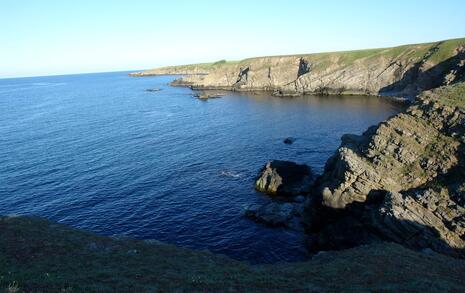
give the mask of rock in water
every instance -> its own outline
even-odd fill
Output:
[[[223,97],[224,95],[220,93],[198,93],[193,96],[201,100],[205,100],[219,98]]]
[[[267,163],[265,167],[261,171],[258,176],[255,185],[256,190],[272,195],[285,196],[293,196],[308,193],[313,182],[313,175],[309,166],[297,164],[293,162],[276,160],[274,160]]]
[[[162,90],[159,88],[150,88],[145,90],[148,92],[157,92]]]
[[[289,145],[294,143],[296,139],[292,137],[288,137],[286,138],[285,138],[283,142],[286,144],[290,144]]]
[[[259,205],[255,204],[248,206],[244,209],[244,216],[245,216],[260,223],[263,223],[272,226],[287,226],[294,214],[294,205],[290,203],[284,203],[282,204],[274,202],[271,202],[263,205]]]

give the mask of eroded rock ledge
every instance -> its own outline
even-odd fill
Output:
[[[465,39],[454,39],[434,43],[407,45],[399,47],[353,51],[300,55],[262,57],[246,59],[236,62],[223,62],[219,63],[166,67],[133,74],[134,76],[172,74],[189,74],[174,83],[187,86],[200,90],[206,89],[244,91],[267,91],[279,96],[293,96],[307,94],[349,94],[391,96],[412,99],[422,91],[454,83],[461,79],[465,73]]]
[[[340,249],[383,240],[393,241],[410,248],[421,249],[429,249],[454,256],[465,257],[465,83],[458,84],[423,93],[412,106],[404,112],[393,117],[375,127],[369,128],[362,136],[344,135],[341,146],[327,163],[323,174],[317,180],[311,203],[307,206],[306,219],[307,228],[310,236],[309,247],[314,250]]]

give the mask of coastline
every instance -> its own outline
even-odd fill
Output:
[[[307,94],[318,94],[392,96],[412,100],[420,93],[444,85],[451,84],[460,79],[465,57],[465,38],[421,44],[406,45],[398,47],[352,51],[250,58],[239,61],[189,65],[157,68],[132,74],[133,76],[177,74],[181,72],[187,74],[177,82],[199,90],[215,89],[251,92],[264,90],[273,93],[278,96],[289,96]]]
[[[462,291],[465,287],[462,274],[465,268],[465,126],[465,83],[463,50],[459,49],[454,56],[446,58],[446,66],[421,61],[425,69],[418,68],[416,77],[406,84],[404,77],[413,67],[406,67],[392,84],[392,79],[385,80],[392,91],[378,91],[375,96],[389,98],[395,93],[413,103],[408,109],[370,128],[360,136],[347,134],[341,138],[341,145],[327,162],[324,172],[316,181],[306,196],[303,220],[308,237],[308,249],[315,254],[312,259],[306,262],[254,266],[210,253],[190,250],[159,243],[99,236],[33,217],[0,217],[0,286],[5,287],[13,285],[25,290],[40,288],[51,291],[66,290],[90,291],[129,290],[147,291],[160,290],[212,291],[229,288],[233,291],[253,290],[258,291],[306,290],[335,291],[349,288],[371,290],[391,289],[395,291],[420,290],[431,290],[434,282],[436,291]],[[224,85],[220,82],[211,84],[210,78],[237,69],[238,64],[227,65],[223,63],[207,74],[182,74],[178,86],[189,86],[195,90],[230,90],[242,92],[259,92],[259,81],[239,72],[236,83]],[[294,80],[294,91],[283,92],[297,95],[308,94],[332,94],[337,87],[325,88],[318,92],[300,90],[312,73],[311,69]],[[426,80],[419,77],[421,72],[434,72]],[[296,66],[286,69],[284,74],[295,75]],[[287,89],[281,86],[277,89],[269,87],[266,92]],[[336,94],[345,95],[352,91],[345,89]],[[372,91],[361,91],[370,96]],[[90,283],[83,280],[94,277]],[[300,73],[302,61],[298,61]],[[432,44],[436,48],[442,44]]]

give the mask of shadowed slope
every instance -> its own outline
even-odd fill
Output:
[[[18,288],[25,291],[44,292],[65,290],[69,292],[125,292],[129,291],[148,292],[163,290],[184,292],[227,291],[253,292],[370,290],[403,291],[463,291],[465,287],[463,276],[465,262],[433,253],[424,254],[408,250],[398,245],[386,243],[321,254],[306,262],[257,266],[250,265],[206,252],[188,250],[156,242],[149,243],[128,239],[116,239],[98,236],[34,217],[1,217],[0,222],[0,288]]]

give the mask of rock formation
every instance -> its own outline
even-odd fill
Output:
[[[281,96],[292,96],[306,94],[354,94],[392,96],[412,99],[420,92],[456,82],[462,79],[465,73],[465,39],[455,39],[433,43],[409,45],[392,48],[287,56],[263,57],[246,59],[238,62],[227,62],[207,64],[167,67],[133,74],[137,76],[144,75],[175,74],[190,74],[177,83],[191,86],[195,89],[218,89],[242,91],[268,91]]]
[[[223,97],[224,95],[225,94],[214,92],[216,93],[212,93],[202,92],[194,95],[197,99],[204,100],[219,98]]]
[[[309,241],[311,249],[337,249],[380,240],[387,240],[397,242],[411,248],[422,249],[428,248],[438,252],[465,257],[465,94],[465,82],[423,93],[412,106],[404,112],[393,117],[375,127],[369,128],[362,136],[344,135],[341,146],[327,163],[323,174],[318,178],[312,202],[308,207],[306,222],[311,236]]]
[[[287,226],[289,227],[292,223],[292,218],[298,214],[299,206],[301,210],[301,204],[287,203],[272,202],[267,203],[262,205],[254,204],[244,207],[244,216],[245,216],[260,223],[263,223],[272,226]]]
[[[313,176],[310,167],[286,161],[275,160],[267,163],[260,173],[256,180],[255,186],[257,190],[271,195],[284,196],[296,196],[296,195],[308,193],[313,182]]]
[[[309,249],[316,250],[339,249],[385,240],[397,242],[409,248],[426,249],[461,257],[465,256],[465,87],[465,39],[456,39],[433,43],[410,45],[391,48],[317,54],[252,58],[236,62],[225,62],[215,65],[202,65],[203,74],[185,76],[174,83],[202,90],[268,91],[280,96],[292,96],[304,94],[360,94],[401,97],[412,100],[421,94],[407,110],[369,129],[361,135],[344,135],[340,147],[327,163],[324,171],[311,189],[312,179],[310,168],[289,162],[273,161],[267,164],[256,181],[256,189],[273,195],[290,196],[311,192],[303,217],[309,236]],[[202,71],[195,65],[154,69],[147,74],[170,74],[184,71],[192,73]],[[270,211],[284,208],[272,205],[252,208],[249,214],[259,218],[266,218]]]

